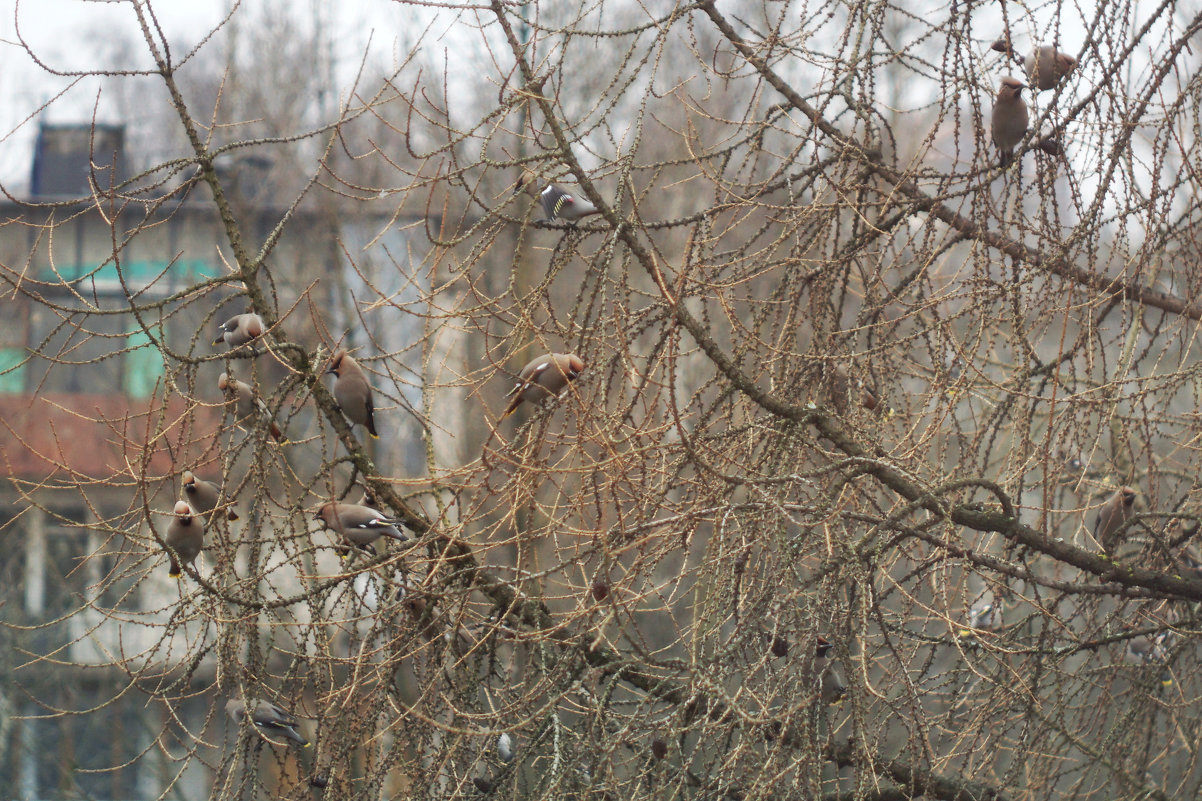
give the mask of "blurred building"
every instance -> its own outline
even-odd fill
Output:
[[[6,549],[0,565],[0,783],[7,797],[24,799],[206,797],[211,776],[195,761],[180,775],[180,763],[202,731],[219,745],[226,725],[217,702],[199,693],[214,682],[211,654],[186,675],[167,675],[194,646],[179,628],[178,651],[163,641],[163,625],[180,596],[149,533],[145,510],[168,511],[178,491],[180,470],[199,464],[201,476],[214,471],[220,456],[203,445],[223,420],[215,381],[222,363],[189,364],[187,360],[216,353],[211,343],[218,323],[243,309],[232,288],[189,294],[188,288],[228,274],[234,260],[215,207],[204,185],[172,193],[174,186],[122,187],[117,200],[102,195],[132,175],[121,126],[41,126],[27,199],[0,201],[0,527]],[[353,303],[345,302],[349,275],[362,302],[372,277],[361,275],[370,253],[351,267],[342,243],[375,241],[394,255],[376,259],[387,281],[420,299],[421,276],[404,276],[394,257],[414,250],[389,209],[348,219],[319,209],[303,209],[286,229],[266,265],[275,299],[283,313],[306,292],[329,311],[324,325],[353,345],[365,345]],[[262,242],[286,212],[264,188],[262,160],[244,159],[218,164],[249,243]],[[289,337],[311,348],[323,341],[307,311],[284,320]],[[395,442],[421,434],[399,417],[381,446],[407,452]],[[181,700],[170,710],[149,700],[156,687],[170,685]],[[390,326],[390,338],[421,337],[411,316]]]

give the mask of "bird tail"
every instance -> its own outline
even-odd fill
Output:
[[[292,728],[286,728],[281,731],[286,737],[303,747],[309,747],[311,744],[305,737]]]
[[[285,439],[282,431],[279,425],[273,420],[270,425],[270,434],[277,443],[282,444],[286,444],[287,440]]]
[[[224,343],[225,339],[224,338],[224,333],[215,338],[212,343],[213,346],[218,346]]]
[[[232,508],[227,511],[227,521],[235,521],[241,518],[239,516]]]
[[[515,411],[521,403],[523,399],[520,392],[514,395],[513,399],[502,414],[500,419],[505,419]]]
[[[178,563],[172,558],[169,570],[169,577],[179,579],[182,575],[182,569]]]

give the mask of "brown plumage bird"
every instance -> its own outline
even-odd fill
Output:
[[[309,745],[309,741],[297,731],[299,720],[282,708],[265,700],[253,699],[254,711],[250,719],[255,728],[269,739],[273,737],[282,737],[298,744],[303,747]],[[246,717],[246,704],[238,699],[230,699],[226,705],[227,715],[240,725]]]
[[[1111,497],[1099,510],[1095,523],[1093,534],[1106,553],[1113,553],[1119,543],[1124,530],[1124,525],[1135,515],[1134,506],[1137,491],[1129,487],[1121,487]]]
[[[191,564],[203,549],[204,523],[187,502],[180,500],[175,505],[172,519],[168,525],[164,539],[170,561],[169,575],[177,579],[182,573],[181,563]]]
[[[314,518],[322,523],[324,528],[331,530],[340,536],[348,546],[374,553],[374,549],[371,544],[381,536],[386,536],[402,542],[409,539],[398,530],[398,522],[367,506],[332,501],[321,505]],[[349,548],[341,550],[344,557],[349,553]]]
[[[218,335],[212,343],[215,346],[225,343],[232,349],[246,344],[260,337],[265,328],[262,318],[257,313],[248,312],[234,316],[220,326]]]
[[[212,513],[217,506],[220,494],[220,489],[216,484],[195,476],[192,472],[185,470],[182,475],[182,489],[187,496],[189,505],[205,518],[206,528],[211,527],[213,520]],[[226,513],[227,520],[232,521],[240,518],[231,506]]]
[[[1027,106],[1020,93],[1028,86],[1014,77],[1007,77],[1002,79],[992,111],[992,138],[1001,155],[1001,166],[1006,165],[1012,157],[1014,149],[1025,136],[1029,123]]]
[[[559,395],[569,383],[575,380],[585,368],[585,363],[575,354],[556,353],[543,355],[531,361],[520,371],[517,382],[510,393],[512,399],[501,417],[505,417],[514,412],[524,401],[534,403]]]
[[[233,409],[238,420],[243,421],[256,416],[268,420],[268,426],[271,436],[278,442],[284,442],[282,430],[271,415],[265,403],[257,397],[254,388],[242,381],[232,378],[226,373],[222,373],[219,378],[218,387],[226,397],[228,406]]]
[[[1068,54],[1057,50],[1051,46],[1042,46],[1036,48],[1024,57],[1024,67],[1027,78],[1031,85],[1041,91],[1052,90],[1076,65],[1076,59]]]
[[[847,371],[839,365],[829,368],[827,380],[827,398],[832,408],[841,415],[846,415],[853,394],[860,406],[867,411],[884,410],[888,407],[883,407],[877,394],[861,380],[852,381]]]
[[[355,360],[344,349],[340,349],[333,355],[327,372],[337,376],[333,389],[333,395],[343,412],[352,424],[363,425],[374,439],[378,437],[374,422],[373,393],[365,373]]]
[[[516,185],[515,193],[523,191],[539,200],[547,220],[561,219],[573,223],[585,217],[601,213],[598,209],[586,200],[542,179],[535,172],[525,168]]]

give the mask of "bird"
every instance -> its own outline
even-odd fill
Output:
[[[387,517],[380,512],[367,506],[331,501],[322,505],[317,512],[314,519],[320,521],[325,529],[333,530],[350,546],[374,553],[374,549],[371,544],[381,536],[386,536],[402,542],[409,540],[397,528],[397,522]],[[339,550],[345,558],[349,553],[349,548]]]
[[[829,371],[827,386],[827,397],[831,407],[840,414],[846,414],[847,409],[850,401],[853,382],[847,371],[840,366],[835,366]],[[853,384],[858,393],[858,403],[864,409],[871,412],[880,409],[884,412],[888,407],[883,407],[877,394],[863,382],[857,379]]]
[[[1125,524],[1134,516],[1134,503],[1136,499],[1136,490],[1125,486],[1116,491],[1104,505],[1099,509],[1094,526],[1093,535],[1105,552],[1112,553],[1119,544],[1119,538],[1125,528]]]
[[[364,372],[357,362],[344,349],[340,349],[332,356],[327,373],[337,375],[333,389],[333,394],[339,406],[351,423],[365,426],[369,434],[374,438],[379,438],[374,423],[374,411],[372,390]]]
[[[249,311],[242,314],[235,315],[220,326],[218,335],[212,343],[215,347],[224,343],[232,349],[242,346],[260,337],[265,328],[262,318],[257,314]]]
[[[220,488],[215,484],[196,476],[191,471],[185,470],[182,475],[182,489],[188,497],[190,506],[204,517],[206,527],[212,527],[213,517],[212,513],[217,506],[220,494]],[[227,519],[231,521],[239,520],[239,515],[230,507],[226,513]]]
[[[187,502],[180,500],[175,504],[172,519],[168,525],[164,539],[170,561],[169,576],[177,579],[182,573],[181,563],[191,564],[203,549],[204,524],[202,520]]]
[[[573,223],[585,217],[601,213],[598,209],[586,200],[575,196],[552,183],[547,182],[541,190],[537,187],[544,182],[537,174],[528,169],[524,169],[516,185],[515,192],[524,191],[540,200],[546,219],[553,220],[561,219]]]
[[[1166,687],[1172,685],[1172,677],[1166,666],[1169,656],[1166,644],[1171,632],[1165,631],[1155,636],[1145,635],[1136,636],[1128,640],[1125,657],[1127,662],[1138,665],[1159,665],[1164,668],[1160,680],[1162,685]]]
[[[218,387],[227,396],[227,404],[232,404],[240,421],[257,414],[268,419],[270,435],[278,442],[285,442],[280,426],[272,417],[265,403],[257,397],[254,389],[246,383],[231,377],[226,373],[222,373],[219,378]]]
[[[1012,158],[1014,149],[1025,135],[1029,122],[1027,106],[1020,93],[1028,86],[1014,77],[1007,77],[1002,79],[992,111],[992,139],[1001,154],[1001,166],[1005,166]]]
[[[533,403],[558,395],[570,382],[575,380],[585,368],[585,363],[575,354],[554,353],[542,355],[531,361],[520,371],[517,382],[509,394],[513,398],[502,415],[502,419],[513,413],[524,400]]]
[[[500,759],[506,763],[512,762],[515,757],[515,752],[512,739],[508,732],[502,732],[498,737],[496,744],[497,753]]]
[[[1032,86],[1040,91],[1052,90],[1066,74],[1073,69],[1077,63],[1075,58],[1050,46],[1041,46],[1035,48],[1023,58],[1024,69],[1028,80]]]
[[[959,631],[961,637],[970,637],[975,635],[977,631],[995,631],[1001,627],[1004,605],[992,590],[984,590],[970,607],[966,627]]]
[[[828,658],[829,651],[833,648],[833,644],[820,636],[816,640],[816,649],[815,668],[820,677],[819,696],[823,704],[830,706],[840,704],[846,693],[846,684],[840,672]]]
[[[264,700],[252,699],[254,710],[251,720],[255,728],[269,739],[273,737],[283,737],[305,747],[311,743],[297,731],[298,720],[283,708]],[[227,715],[240,725],[246,717],[246,704],[241,700],[232,697],[226,704]]]

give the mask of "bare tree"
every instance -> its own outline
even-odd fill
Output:
[[[113,125],[42,130],[40,185],[9,199],[0,233],[0,288],[14,324],[0,336],[6,542],[0,687],[0,776],[15,798],[377,797],[969,799],[1192,798],[1202,785],[1196,644],[1202,561],[1195,550],[1199,461],[1195,150],[1200,85],[1191,45],[1202,16],[1175,3],[1023,6],[697,2],[678,6],[392,3],[403,52],[339,56],[329,9],[239,8],[191,49],[174,48],[148,0],[131,3],[149,69],[125,47],[81,79],[104,79],[109,93],[149,83],[138,141],[159,142],[158,153],[127,154]],[[368,377],[378,441],[340,409],[327,368],[347,348]],[[1005,165],[990,138],[993,99],[1004,76],[1018,77],[1031,124]],[[574,354],[586,365],[525,402],[503,415],[524,364],[537,374],[544,354]],[[1022,61],[1039,44],[1059,49],[1068,72],[1046,90]],[[78,154],[85,141],[78,192],[48,192]],[[203,552],[190,562],[188,530],[204,523]],[[215,484],[203,503],[183,471]]]

